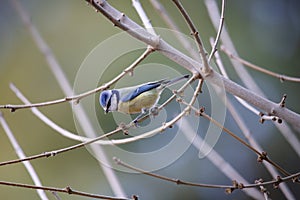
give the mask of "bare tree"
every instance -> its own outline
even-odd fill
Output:
[[[22,21],[38,50],[39,57],[43,57],[54,77],[49,88],[36,84],[51,77],[38,68],[34,69],[30,66],[22,66],[15,73],[22,76],[17,80],[9,78],[10,88],[14,96],[1,100],[0,109],[17,113],[1,113],[0,122],[18,157],[14,160],[12,155],[0,159],[1,170],[9,168],[8,175],[3,175],[1,184],[7,198],[21,198],[11,192],[16,191],[22,195],[23,191],[16,188],[28,188],[36,190],[41,200],[50,198],[44,191],[51,191],[53,197],[57,199],[86,197],[104,199],[180,199],[187,196],[191,199],[204,198],[217,198],[261,199],[278,198],[295,199],[299,196],[300,116],[297,112],[297,89],[300,81],[299,70],[291,76],[284,74],[287,70],[276,70],[260,67],[260,62],[255,59],[251,62],[241,56],[235,45],[238,39],[231,38],[225,23],[231,25],[232,18],[228,17],[234,9],[233,2],[206,0],[202,3],[173,0],[169,2],[161,2],[154,0],[147,2],[132,1],[133,8],[137,14],[125,10],[119,5],[113,6],[108,1],[88,0],[79,3],[79,10],[86,12],[89,16],[78,16],[78,31],[86,31],[79,24],[85,22],[84,26],[93,19],[93,26],[99,26],[95,38],[109,29],[117,29],[110,26],[103,26],[109,22],[122,31],[117,34],[109,33],[104,40],[89,47],[94,48],[86,57],[79,68],[72,73],[74,77],[70,82],[64,72],[70,69],[59,62],[59,50],[55,51],[50,41],[46,40],[35,24],[34,14],[29,14],[30,4],[14,0],[11,4]],[[138,124],[133,123],[130,116],[117,113],[104,115],[98,101],[100,92],[111,87],[127,86],[185,73],[191,74],[189,79],[162,97],[156,113],[150,112],[139,118]],[[11,181],[15,166],[22,162],[33,182]],[[89,39],[84,35],[80,38],[74,38],[68,50],[71,59],[78,61],[73,55],[72,50],[79,48],[83,39]],[[257,2],[251,2],[248,12],[255,12],[257,19],[269,17],[267,11],[264,16]],[[272,88],[277,89],[274,93],[264,91],[263,80],[268,76],[277,81]],[[285,50],[295,54],[297,50],[278,45],[283,60],[291,57]],[[211,22],[215,30],[214,34],[206,32],[208,25],[201,18],[204,14]],[[49,23],[67,19],[68,12],[61,12],[62,16],[53,16]],[[40,81],[34,81],[21,71],[26,71],[40,78]],[[67,138],[78,143],[60,144],[61,138]],[[92,175],[92,183],[87,183],[88,179],[83,178],[82,174]],[[43,143],[43,131],[52,136]],[[291,2],[282,13],[294,10]],[[15,96],[21,100],[23,104],[7,104],[15,101]],[[86,162],[92,154],[98,163]],[[26,145],[38,146],[27,153]],[[30,116],[27,128],[21,122]],[[29,92],[20,88],[29,83]],[[279,9],[277,3],[270,2],[270,6]],[[251,50],[250,40],[242,36],[248,45]],[[27,46],[28,52],[21,52],[26,54],[36,47]],[[29,192],[28,198],[36,198],[35,194]],[[74,36],[57,33],[69,39]],[[267,79],[266,84],[271,86],[272,80]],[[57,94],[57,86],[64,94]],[[35,8],[42,2],[33,2]],[[76,5],[73,1],[63,5]],[[294,87],[291,92],[284,87]],[[8,190],[6,186],[13,186],[13,190]],[[69,166],[70,159],[76,161]],[[90,154],[81,148],[86,147]],[[33,113],[38,119],[32,119]],[[71,196],[62,196],[64,192]],[[56,162],[60,157],[65,159]]]

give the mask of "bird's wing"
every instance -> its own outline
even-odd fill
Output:
[[[122,102],[125,102],[130,101],[138,96],[143,93],[158,87],[161,85],[161,81],[154,81],[156,82],[152,82],[138,86],[134,91],[129,93],[123,97],[121,99]]]

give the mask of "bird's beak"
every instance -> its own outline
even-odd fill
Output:
[[[106,106],[104,110],[105,112],[106,115],[108,112],[108,108]]]

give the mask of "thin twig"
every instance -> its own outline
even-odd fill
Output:
[[[191,105],[191,104],[186,102],[182,99],[179,101],[195,111],[197,115],[202,116],[209,120],[210,121],[225,132],[238,141],[254,152],[258,155],[258,161],[261,162],[264,160],[268,162],[285,175],[287,176],[292,175],[268,157],[266,152],[260,152],[256,149],[243,140],[235,134],[228,129],[226,128],[210,116],[209,115],[205,113],[205,109],[203,108],[202,108],[199,110]]]
[[[269,200],[268,195],[269,192],[267,190],[264,186],[260,185],[259,187],[261,191],[264,195],[265,200]],[[262,179],[258,179],[260,180],[256,180],[255,183],[258,184],[259,184],[263,182]]]
[[[150,172],[141,169],[128,164],[116,157],[112,158],[116,163],[117,164],[137,172],[163,180],[175,183],[179,185],[184,185],[200,187],[211,188],[231,189],[233,190],[238,189],[251,188],[269,185],[276,184],[280,184],[280,183],[292,180],[300,176],[300,172],[287,176],[278,180],[274,180],[260,183],[248,184],[239,183],[237,186],[229,185],[206,184],[202,183],[198,183],[180,180],[181,179],[176,179],[165,176],[160,175]]]
[[[237,62],[232,62],[234,68],[244,85],[252,91],[261,96],[265,97],[262,90],[259,87],[256,83],[256,82],[242,64],[236,61]],[[205,0],[204,2],[207,8],[207,11],[214,27],[217,32],[219,25],[219,19],[221,18],[220,11],[218,7],[218,4],[216,0]],[[222,44],[226,45],[229,48],[236,54],[237,54],[237,52],[228,32],[226,26],[226,24],[224,23],[221,36],[220,37]]]
[[[217,46],[220,39],[220,35],[221,35],[224,23],[225,9],[225,0],[222,0],[221,13],[220,21],[219,26],[217,33],[217,35],[213,45],[212,44],[212,49],[208,59],[208,63],[209,63],[217,50]]]
[[[254,152],[258,155],[258,161],[261,162],[264,160],[271,164],[272,165],[282,173],[287,176],[289,176],[292,174],[288,172],[268,157],[266,152],[261,152],[256,149],[246,142],[239,137],[228,129],[224,127],[224,126],[207,114],[206,115],[205,110],[206,109],[202,108],[200,110],[192,106],[183,100],[181,102],[186,105],[189,105],[191,109],[193,109],[196,113],[197,115],[202,116],[211,122],[235,139],[241,143],[249,149]]]
[[[199,74],[203,75],[203,73],[198,70],[201,65],[202,64],[192,59],[176,49],[167,43],[162,39],[157,39],[156,37],[149,33],[125,15],[126,20],[120,20],[116,17],[121,15],[122,13],[110,5],[109,5],[107,1],[97,1],[84,0],[91,5],[98,11],[106,17],[115,25],[137,39],[155,48],[159,52],[193,73],[194,74]],[[259,93],[255,93],[250,90],[246,89],[230,80],[225,78],[215,71],[208,76],[204,78],[210,83],[219,87],[224,87],[226,91],[241,98],[245,100],[249,103],[269,113],[273,111],[276,112],[276,115],[281,118],[292,124],[297,128],[300,127],[299,120],[300,122],[300,115],[288,109],[277,108],[275,103],[269,100],[264,97],[258,95]]]
[[[200,109],[200,111],[192,106],[190,107],[196,112],[198,112],[200,116],[203,116],[210,121],[220,128],[225,132],[241,143],[254,152],[258,155],[258,161],[261,162],[264,160],[268,162],[269,163],[286,176],[291,176],[292,174],[288,172],[268,157],[266,152],[260,152],[250,145],[244,141],[228,129],[224,127],[211,117],[204,112],[204,109]],[[187,105],[187,103],[183,102],[183,103]]]
[[[150,176],[163,180],[175,183],[179,185],[184,185],[200,187],[211,188],[221,188],[225,189],[227,188],[231,188],[234,186],[221,185],[209,184],[197,183],[185,181],[179,179],[175,179],[160,175],[146,171],[130,165],[126,163],[115,157],[113,158],[116,163],[117,164],[132,170]]]
[[[140,57],[135,60],[131,65],[124,70],[117,76],[113,79],[107,83],[101,86],[89,91],[76,95],[67,97],[60,99],[45,102],[28,104],[22,105],[13,105],[9,104],[5,105],[0,105],[0,109],[9,109],[13,112],[19,109],[31,108],[36,107],[41,107],[58,104],[66,102],[74,101],[74,102],[78,103],[81,99],[106,89],[108,88],[119,80],[124,76],[129,73],[133,73],[132,72],[137,65],[145,59],[148,55],[154,51],[152,48],[147,48]]]
[[[181,126],[179,126],[179,129],[181,129],[183,133],[186,137],[199,152],[198,154],[205,154],[207,159],[214,164],[216,168],[217,168],[230,180],[237,180],[245,184],[249,184],[247,180],[227,161],[215,150],[214,150],[211,146],[206,140],[201,138],[191,127],[193,122],[188,121],[186,118],[183,118],[181,122]],[[249,196],[254,199],[261,199],[262,197],[261,193],[259,192],[254,188],[253,189],[241,190]],[[210,153],[206,153],[208,148]]]
[[[300,130],[300,126],[299,123],[300,119],[295,120],[292,124],[291,121],[286,119],[286,114],[281,115],[276,112],[278,117],[284,121],[281,124],[275,123],[274,124],[276,127],[291,145],[298,155],[300,155],[300,150],[299,140],[296,135],[293,131],[285,121],[290,123],[296,130]],[[241,63],[235,60],[231,59],[234,68],[240,78],[247,88],[254,92],[258,95],[264,99],[266,99],[266,96],[257,84],[257,83]],[[217,31],[218,21],[215,19],[219,19],[220,17],[218,6],[216,0],[204,0],[205,4],[210,17],[213,24]],[[224,25],[221,37],[221,40],[224,46],[226,46],[233,54],[238,56],[237,50],[235,48],[232,40],[230,37],[225,25]],[[269,110],[264,109],[256,104],[254,104],[247,100],[247,98],[242,98],[242,99],[268,113],[274,113],[271,108],[278,108],[274,104]],[[240,96],[236,92],[235,96]],[[285,197],[289,199],[288,195]],[[227,93],[229,91],[226,89]]]
[[[37,190],[51,191],[54,192],[67,193],[67,194],[80,196],[94,198],[98,199],[115,200],[133,200],[133,198],[125,198],[115,197],[103,195],[94,194],[80,191],[72,189],[70,186],[68,186],[62,189],[60,188],[44,186],[39,186],[27,184],[19,183],[4,181],[0,181],[0,185],[3,185],[16,187],[32,189]]]
[[[72,150],[80,148],[90,144],[94,143],[99,140],[110,136],[122,131],[121,127],[116,129],[108,133],[102,135],[93,139],[88,140],[88,141],[71,146],[64,148],[56,150],[50,151],[51,152],[46,152],[39,154],[27,157],[21,159],[17,159],[8,161],[0,162],[0,166],[1,166],[18,163],[20,162],[32,160],[45,157],[50,157],[55,156],[62,153]]]
[[[266,185],[277,184],[291,180],[292,180],[292,181],[297,183],[299,181],[300,173],[300,172],[296,172],[298,173],[295,173],[291,175],[281,178],[280,176],[275,179],[271,181],[267,181],[262,183],[259,183],[259,185],[266,186]],[[249,185],[245,185],[244,188],[251,188],[249,187],[257,186],[257,184],[251,184]]]
[[[263,151],[261,146],[256,141],[252,136],[252,135],[250,131],[242,117],[236,109],[229,100],[226,100],[226,106],[230,112],[243,133],[249,142],[251,146],[252,146],[257,149],[261,152]],[[284,135],[290,135],[287,137],[288,141],[298,154],[299,156],[300,150],[300,144],[298,140],[295,136],[295,135],[288,133],[291,131],[286,131],[285,130]],[[228,77],[228,76],[219,54],[217,50],[215,54],[216,63],[220,70],[222,74],[226,77]],[[279,186],[282,191],[288,200],[289,199],[294,199],[294,197],[288,186],[284,183]],[[271,165],[270,165],[265,162],[263,162],[264,165],[269,172],[274,178],[278,175],[278,171]],[[252,111],[256,109],[251,106],[241,99],[236,97],[237,100],[244,106]],[[265,116],[261,116],[261,120],[271,120],[270,117],[275,117],[273,116],[269,116],[263,115]],[[255,111],[253,112],[255,113],[257,112],[257,115],[260,115],[259,111]],[[283,124],[280,125],[284,125],[284,122]],[[278,123],[275,124],[278,125]]]
[[[219,170],[223,172],[227,177],[231,179],[231,180],[236,179],[240,180],[245,183],[246,181],[232,166],[223,159],[222,159],[220,155],[212,149],[210,153],[206,157],[219,168]],[[149,1],[151,2],[153,6],[161,16],[162,18],[171,29],[176,31],[181,32],[179,28],[176,24],[172,19],[165,8],[164,7],[158,0],[153,0]],[[193,58],[197,60],[199,56],[194,50],[188,40],[180,34],[176,34],[177,32],[175,34],[179,41],[187,51],[187,52],[191,54]],[[199,148],[204,141],[197,135],[195,135],[196,138],[192,137],[191,141],[194,146],[200,150]],[[244,192],[249,193],[250,196],[256,199],[261,198],[260,196],[255,196],[255,194],[258,195],[260,194],[255,193],[256,191],[247,190],[243,190]],[[192,134],[191,131],[193,130],[185,130],[189,128],[189,125],[186,125],[183,131],[185,135],[186,134]],[[182,122],[187,121],[183,117]],[[196,145],[195,141],[200,141]],[[217,158],[222,161],[216,161]],[[272,167],[271,165],[267,165],[267,167]],[[224,20],[222,20],[223,24]],[[283,183],[282,185],[279,186],[283,186]],[[226,170],[223,169],[226,168]],[[220,32],[222,31],[217,31]]]
[[[279,105],[282,107],[285,107],[287,95],[285,94],[284,94],[280,102],[279,101]]]
[[[207,76],[211,73],[212,70],[208,63],[207,57],[206,56],[206,52],[205,50],[199,34],[189,15],[186,11],[182,5],[179,1],[180,0],[173,0],[173,1],[186,21],[188,25],[191,30],[191,35],[193,35],[198,46],[199,54],[200,52],[201,59],[203,63],[203,68],[202,70],[204,75]]]
[[[243,140],[235,134],[228,129],[223,126],[210,116],[209,115],[205,113],[204,109],[199,111],[199,109],[197,112],[197,109],[193,109],[201,116],[202,116],[207,119],[228,134],[241,143],[254,152],[258,155],[261,156],[263,156],[262,153],[257,150]]]
[[[25,158],[26,156],[21,147],[18,143],[4,117],[3,116],[2,112],[0,112],[0,124],[1,124],[11,143],[15,151],[19,158],[20,159]],[[42,186],[42,184],[35,170],[31,164],[31,163],[27,161],[22,163],[24,164],[24,165],[29,174],[35,185],[36,186]],[[38,195],[39,195],[42,200],[48,200],[48,198],[43,190],[37,190]]]
[[[151,23],[151,22],[143,8],[139,0],[132,0],[132,4],[135,9],[140,17],[143,23],[145,28],[146,28],[148,32],[154,35],[157,35]]]
[[[96,1],[84,0],[91,5],[105,16],[115,24],[123,30],[128,31],[129,34],[138,39],[153,47],[167,57],[183,66],[194,74],[198,74],[199,72],[197,69],[201,64],[192,59],[175,49],[171,46],[161,39],[157,40],[154,36],[145,31],[139,26],[130,19],[125,16],[127,20],[121,21],[115,16],[120,16],[121,13],[117,10],[109,5],[106,1],[103,1],[98,3],[94,2]],[[207,81],[220,87],[224,85],[226,91],[241,98],[267,112],[274,110],[279,117],[294,125],[297,129],[300,125],[296,122],[300,120],[300,115],[288,109],[274,109],[274,103],[240,86],[229,80],[224,78],[214,71],[213,76],[206,77]]]
[[[265,99],[266,99],[266,96],[257,84],[256,82],[241,63],[235,60],[231,59],[231,61],[235,70],[240,78],[247,88],[248,88],[257,94]],[[300,155],[300,153],[299,149],[300,145],[297,145],[298,141],[299,141],[289,126],[283,120],[282,124],[274,123],[276,124],[274,124],[277,128],[291,145],[294,148],[298,155]],[[218,22],[219,21],[215,20],[220,18],[220,15],[217,3],[215,0],[204,0],[205,4],[210,17],[213,24],[216,30],[218,26]],[[225,25],[224,24],[223,31],[221,37],[222,42],[234,55],[238,55],[237,51],[234,46],[232,39],[230,37]],[[295,127],[294,128],[299,130],[300,126],[296,124],[300,121],[300,119],[299,119],[290,124]],[[272,109],[267,111],[268,110],[262,109],[261,107],[259,108],[263,110],[267,113],[271,113]],[[278,117],[282,119],[286,119],[287,118],[282,115],[277,115]],[[245,100],[249,103],[250,103],[246,98],[242,99]],[[235,96],[239,96],[236,93]],[[273,108],[276,107],[275,104]],[[254,104],[251,103],[253,106]],[[266,114],[264,117],[267,116]]]
[[[300,156],[300,142],[298,138],[296,136],[286,124],[285,122],[280,123],[275,123],[275,125],[286,139],[289,143],[293,149],[294,149],[298,156]],[[280,118],[271,114],[267,114],[267,115],[260,112],[252,106],[242,99],[235,96],[234,96],[241,104],[254,113],[259,116],[260,116],[260,122],[262,122],[266,120],[272,121],[276,122],[274,121],[280,122]],[[217,65],[219,68],[221,72],[225,77],[229,78],[227,74],[226,70],[223,64],[219,54],[217,51],[215,55]],[[279,107],[282,106],[280,101],[279,106]],[[283,100],[285,100],[284,95],[282,99]]]
[[[300,82],[300,78],[296,77],[289,76],[277,73],[274,72],[263,68],[254,64],[253,64],[238,56],[233,54],[232,52],[223,45],[222,47],[221,45],[221,50],[229,57],[232,59],[236,60],[241,63],[250,68],[263,73],[279,79],[279,80],[283,82],[283,81]]]
[[[263,113],[259,111],[251,105],[244,100],[236,96],[234,96],[238,102],[242,104],[245,108],[252,112],[259,117],[260,117],[260,122],[263,123],[268,120],[271,121],[275,121],[280,122],[280,120],[278,117],[271,114],[263,114]],[[221,58],[218,52],[216,50],[215,55],[216,63],[221,73],[224,77],[229,79],[230,78],[227,73],[225,68],[221,60]],[[210,38],[210,42],[212,46],[213,44],[213,38]]]
[[[240,129],[251,146],[252,146],[260,152],[264,151],[263,150],[262,148],[255,139],[246,124],[242,117],[236,109],[234,105],[227,99],[226,102],[226,106],[230,112]],[[263,164],[272,176],[272,177],[276,177],[278,174],[278,172],[275,167],[265,162],[261,163]],[[282,191],[286,196],[287,197],[292,197],[293,195],[286,184],[284,183],[279,186]]]
[[[30,19],[28,14],[18,1],[14,0],[13,2],[16,9],[21,18],[32,37],[32,38],[39,50],[43,55],[47,63],[49,68],[56,79],[57,82],[64,93],[65,96],[72,96],[74,95],[72,87],[63,70],[51,49],[41,35]],[[112,168],[104,166],[103,162],[109,165],[110,162],[105,152],[100,145],[91,145],[90,148],[95,156],[98,160],[99,167],[101,168],[112,190],[116,196],[122,197],[126,196],[125,192],[115,172]],[[86,112],[81,105],[77,105],[77,108],[73,110],[76,118],[84,134],[92,138],[97,138],[97,133],[90,120]],[[81,99],[77,99],[78,102]]]
[[[143,28],[125,15],[123,15],[123,19],[124,20],[120,20],[117,16],[122,15],[122,13],[110,5],[107,1],[84,0],[105,16],[116,26],[125,31],[132,36],[137,39],[142,41],[170,59],[177,63],[186,63],[182,66],[194,74],[202,73],[198,70],[201,65],[201,63],[196,62],[192,59],[176,49],[170,45],[157,35],[150,34],[147,30]]]
[[[177,26],[175,22],[170,16],[168,13],[168,12],[161,3],[157,0],[150,0],[150,1],[161,17],[169,27],[170,28],[175,31],[172,33],[175,33],[174,34],[182,45],[192,57],[194,59],[198,61],[200,58],[198,53],[193,47],[193,46],[189,40],[181,34],[182,30],[181,32],[178,26]]]

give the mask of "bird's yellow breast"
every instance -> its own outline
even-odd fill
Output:
[[[118,111],[125,113],[130,114],[140,113],[144,107],[144,109],[148,109],[150,108],[156,103],[159,96],[159,93],[155,90],[151,90],[141,94],[135,98],[129,101],[125,102],[120,101],[118,107]]]

